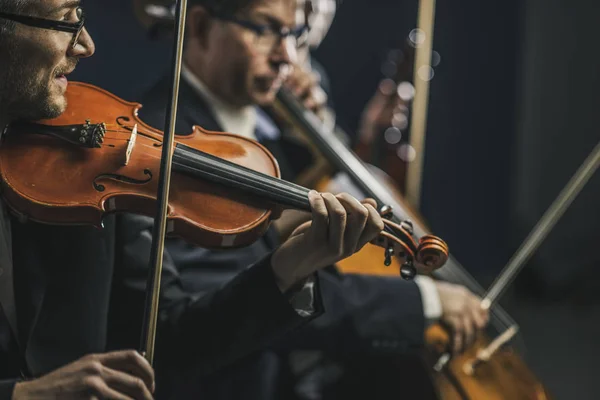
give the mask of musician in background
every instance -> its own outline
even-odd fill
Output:
[[[108,309],[112,281],[124,278],[131,269],[140,268],[147,275],[152,238],[152,219],[110,215],[105,216],[103,229],[87,226],[59,226],[38,223],[10,212],[0,196],[0,400],[152,399],[155,386],[154,372],[150,364],[135,350],[107,352]],[[315,269],[326,266],[353,252],[381,232],[384,224],[374,208],[349,197],[313,192],[309,194],[312,212],[312,224],[307,224],[290,239],[225,285],[204,293],[193,294],[182,291],[176,276],[169,275],[170,257],[165,251],[165,279],[161,289],[161,308],[158,324],[164,340],[187,342],[186,346],[169,355],[179,360],[188,357],[194,367],[209,370],[233,361],[285,330],[307,322],[321,313],[322,308]],[[0,0],[0,135],[26,135],[11,128],[20,122],[56,118],[68,110],[66,94],[69,75],[80,61],[95,54],[95,44],[84,26],[85,18],[80,3],[67,0]],[[140,317],[145,310],[141,307],[129,309],[126,318]],[[140,332],[128,348],[138,348]],[[139,292],[144,295],[146,285],[142,282]],[[128,304],[117,304],[126,309]]]
[[[297,65],[297,53],[308,37],[306,24],[297,24],[297,17],[309,9],[294,0],[190,0],[186,29],[185,51],[176,128],[179,134],[191,132],[192,126],[198,125],[209,131],[227,131],[257,140],[267,147],[278,160],[284,179],[292,180],[310,157],[305,150],[287,139],[262,109],[271,105],[280,87],[287,81],[308,108],[320,113],[327,98],[309,72],[304,72],[305,65]],[[298,350],[316,351],[336,356],[351,355],[406,354],[422,349],[424,331],[431,322],[441,321],[448,324],[454,332],[453,350],[459,351],[472,342],[476,331],[487,323],[488,315],[479,308],[479,299],[462,287],[421,277],[410,283],[399,278],[347,274],[343,276],[333,266],[319,274],[326,313],[305,327],[240,365],[190,386],[178,381],[178,390],[172,398],[242,398],[247,399],[292,398],[298,371],[299,363],[322,364],[323,356],[304,353],[297,358]],[[261,258],[282,240],[304,216],[285,213],[279,224],[274,224],[265,237],[254,244],[242,249],[216,252],[192,246],[179,239],[168,239],[167,247],[180,275],[184,290],[198,294],[224,284],[244,270],[245,266]],[[164,126],[166,101],[171,81],[165,76],[148,92],[140,98],[142,119],[157,128]],[[324,373],[315,380],[336,379],[337,369]],[[145,275],[129,281],[129,287],[140,286]],[[176,380],[179,373],[174,370],[172,379]]]

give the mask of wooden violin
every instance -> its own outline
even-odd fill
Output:
[[[125,212],[152,215],[156,207],[157,179],[163,142],[162,132],[148,126],[137,117],[141,104],[127,102],[104,90],[88,84],[75,82],[69,84],[66,95],[68,108],[59,118],[33,123],[25,122],[12,125],[5,134],[0,151],[0,170],[2,175],[3,195],[8,205],[18,214],[39,222],[57,224],[89,224],[100,226],[104,213]],[[196,126],[192,135],[176,136],[173,156],[171,191],[168,206],[168,233],[207,248],[232,248],[248,245],[264,234],[270,221],[278,216],[283,207],[311,211],[308,197],[309,189],[280,179],[277,161],[263,146],[252,140],[226,133],[207,132]],[[395,255],[404,261],[406,278],[411,278],[415,272],[428,273],[439,268],[447,261],[448,246],[438,237],[426,235],[417,241],[410,232],[410,226],[403,221],[385,221],[385,229],[375,243],[385,249],[386,263]]]

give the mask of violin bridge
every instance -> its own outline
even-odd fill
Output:
[[[127,166],[129,162],[136,142],[138,125],[136,124],[135,124],[132,130],[131,134],[126,151],[125,156],[124,165]]]

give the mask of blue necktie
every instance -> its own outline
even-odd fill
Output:
[[[257,115],[255,131],[255,135],[260,143],[266,141],[264,140],[269,140],[273,141],[278,139],[281,133],[279,129],[272,119],[261,109],[257,107]]]

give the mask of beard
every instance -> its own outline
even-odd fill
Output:
[[[63,97],[59,102],[51,92],[51,83],[55,75],[39,80],[39,73],[35,68],[35,63],[31,63],[27,54],[32,54],[26,49],[21,48],[13,41],[8,40],[0,46],[0,54],[7,55],[5,64],[0,67],[0,103],[10,120],[25,120],[32,121],[55,118],[62,114],[66,106],[66,101]],[[68,71],[68,67],[63,70]]]

